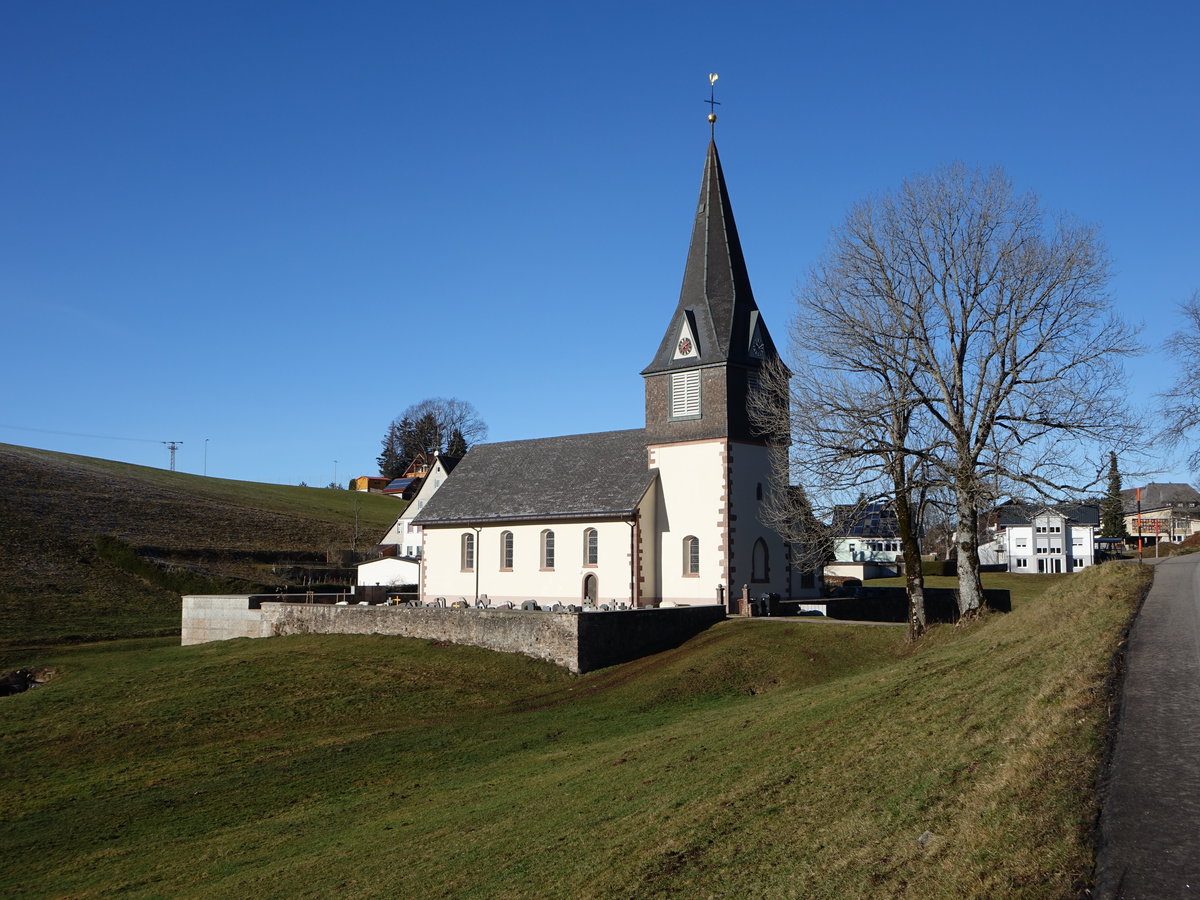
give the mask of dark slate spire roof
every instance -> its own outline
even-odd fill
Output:
[[[775,347],[757,311],[715,142],[709,143],[696,216],[678,305],[654,359],[642,375],[717,363],[732,363],[757,366],[760,358],[750,353],[752,320],[757,319],[763,341],[763,355],[769,358],[776,355]],[[684,320],[694,332],[700,357],[672,359]]]
[[[482,523],[486,521],[617,517],[631,514],[658,473],[648,468],[644,429],[637,429],[477,445],[472,447],[440,489],[413,520],[418,525]]]

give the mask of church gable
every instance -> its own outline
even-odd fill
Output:
[[[700,345],[697,339],[694,314],[689,310],[684,310],[677,335],[673,360],[699,361],[702,356]]]

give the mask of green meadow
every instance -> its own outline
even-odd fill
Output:
[[[960,627],[938,626],[916,646],[904,644],[902,627],[728,620],[673,651],[581,676],[519,656],[400,638],[311,636],[236,641],[182,648],[170,637],[0,651],[0,669],[34,665],[55,678],[39,689],[0,700],[1,817],[6,826],[0,892],[4,897],[327,897],[804,897],[1077,897],[1090,882],[1097,774],[1107,720],[1109,662],[1151,574],[1141,566],[1111,564],[1057,579],[1022,576],[1013,611]]]

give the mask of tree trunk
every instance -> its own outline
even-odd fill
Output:
[[[959,594],[958,603],[960,618],[975,614],[985,604],[979,568],[977,525],[977,512],[974,497],[970,487],[959,486],[957,490],[957,529],[956,534],[957,556],[957,572],[959,584]]]
[[[895,485],[895,510],[904,564],[906,588],[908,603],[908,641],[916,641],[926,630],[926,619],[923,589],[923,578],[920,551],[914,526],[911,503],[907,487],[898,481]]]

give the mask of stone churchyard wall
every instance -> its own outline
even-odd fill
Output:
[[[251,609],[252,598],[245,596],[184,597],[183,645],[240,637],[261,637],[298,634],[379,634],[428,639],[475,646],[498,651],[519,653],[552,662],[575,672],[586,672],[677,646],[725,617],[721,606],[708,606],[577,613],[524,610],[421,608],[375,605],[367,606],[263,601],[260,609]]]

